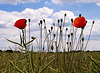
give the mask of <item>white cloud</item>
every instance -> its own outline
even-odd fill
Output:
[[[34,2],[38,2],[40,0],[0,0],[0,4],[11,4],[16,5],[22,3]]]
[[[68,26],[68,29],[71,22],[70,21],[71,18],[75,19],[74,18],[76,17],[73,12],[69,11],[62,11],[53,13],[53,10],[46,7],[44,7],[42,8],[36,9],[36,10],[28,8],[27,7],[24,11],[20,12],[12,11],[14,12],[8,12],[0,10],[0,48],[1,46],[0,50],[1,49],[5,50],[3,49],[6,48],[9,46],[13,46],[15,44],[12,44],[6,40],[5,41],[5,37],[14,41],[19,42],[20,42],[19,39],[19,35],[21,31],[21,30],[16,28],[16,27],[13,26],[16,20],[23,18],[29,19],[30,17],[31,21],[31,36],[33,36],[39,38],[39,33],[40,35],[39,29],[40,31],[39,26],[38,24],[40,19],[45,19],[46,21],[47,28],[50,29],[51,26],[53,22],[56,24],[57,24],[57,20],[63,18],[64,18],[64,14],[66,13],[67,14],[65,24],[67,28]],[[100,32],[98,32],[100,27],[100,20],[95,20],[96,23],[95,23],[93,28],[92,35],[100,35]],[[92,20],[87,20],[88,22],[84,32],[84,34],[86,37],[89,33],[90,28],[92,23]],[[28,25],[27,27],[27,34],[28,32]],[[100,41],[94,41],[98,43]],[[98,48],[98,46],[95,46],[95,48]],[[93,43],[89,43],[92,45],[93,45]],[[27,36],[28,38],[28,33]],[[96,36],[95,38],[97,38]]]
[[[95,3],[100,6],[100,0],[52,0],[52,2],[56,4],[69,3],[75,3],[79,2],[90,3]]]

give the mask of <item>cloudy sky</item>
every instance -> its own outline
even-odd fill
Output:
[[[53,23],[57,23],[57,19],[61,19],[65,13],[67,14],[66,21],[66,27],[69,27],[70,23],[70,19],[73,18],[78,17],[79,14],[83,14],[81,15],[84,16],[88,22],[86,26],[84,32],[85,40],[86,42],[87,36],[88,38],[90,27],[91,29],[92,22],[94,19],[95,23],[92,32],[90,40],[88,45],[87,50],[100,50],[100,31],[99,33],[100,27],[100,0],[0,0],[0,48],[1,50],[5,50],[8,49],[8,46],[15,48],[15,46],[16,45],[12,44],[6,40],[4,39],[6,38],[10,39],[14,41],[19,42],[19,35],[21,32],[22,31],[18,29],[13,26],[16,20],[23,18],[29,19],[30,17],[31,21],[31,36],[35,36],[35,37],[39,38],[39,29],[40,31],[38,24],[40,19],[46,19],[47,26],[49,29],[52,24]],[[36,43],[35,41],[34,43]],[[28,33],[28,30],[27,31]]]

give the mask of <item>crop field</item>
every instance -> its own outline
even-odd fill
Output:
[[[100,52],[95,51],[91,52],[86,52],[80,51],[72,52],[56,53],[51,53],[53,52],[49,53],[43,52],[44,53],[32,52],[24,53],[18,52],[14,52],[14,51],[12,52],[0,52],[0,73],[80,73],[80,69],[81,71],[81,73],[99,73],[100,71]],[[83,58],[80,62],[80,52],[83,53]]]

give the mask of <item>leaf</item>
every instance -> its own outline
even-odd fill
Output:
[[[91,61],[98,67],[100,68],[100,62],[94,59],[89,56],[88,56]]]
[[[22,44],[22,38],[20,33],[20,44]]]
[[[49,66],[47,67],[49,68],[53,71],[59,71],[57,70],[56,70],[53,68]]]
[[[33,39],[30,41],[25,44],[27,45],[34,41],[34,40],[37,38]]]
[[[99,60],[100,60],[100,56],[99,56],[95,53],[94,53]]]
[[[9,61],[11,66],[12,66],[16,69],[18,69],[16,70],[22,73],[25,73],[16,66],[14,64],[10,59]]]
[[[16,44],[22,47],[23,47],[22,44],[20,44],[16,42],[10,40],[6,38],[6,40],[7,40],[12,43]]]
[[[55,60],[55,58],[49,62],[39,73],[42,73],[48,66],[50,64]]]
[[[33,73],[34,69],[33,58],[32,59],[33,55],[33,47],[32,45],[31,53],[29,53],[30,55],[30,61],[32,72]]]

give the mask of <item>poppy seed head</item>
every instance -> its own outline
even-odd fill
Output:
[[[61,19],[61,24],[63,21],[63,19]]]
[[[40,20],[40,24],[42,24],[42,20]]]
[[[73,19],[71,19],[72,24],[73,23]]]
[[[66,32],[68,29],[69,28],[66,28]]]
[[[64,16],[66,17],[67,14],[65,12]]]
[[[53,30],[53,27],[51,25],[51,30]]]
[[[27,20],[25,20],[25,25],[27,22]]]
[[[68,34],[68,39],[70,36],[70,34]]]
[[[45,19],[43,19],[43,20],[45,24]]]
[[[28,19],[29,22],[32,20]]]
[[[91,23],[94,24],[96,22],[94,21]]]
[[[58,25],[60,21],[58,18]]]
[[[79,14],[79,17],[81,17],[81,14]]]

